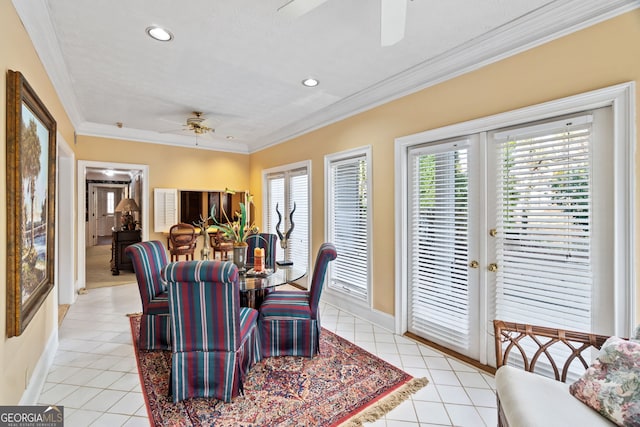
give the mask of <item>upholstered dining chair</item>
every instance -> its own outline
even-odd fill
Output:
[[[276,257],[276,249],[277,237],[275,234],[265,233],[259,233],[248,236],[246,240],[248,244],[246,260],[247,265],[254,265],[254,248],[261,248],[265,249],[265,268],[269,268],[273,269],[275,267]]]
[[[150,350],[171,349],[168,297],[165,283],[161,277],[161,270],[167,263],[166,250],[161,241],[147,241],[130,245],[125,249],[125,253],[132,261],[142,303],[142,313],[140,325],[139,349]]]
[[[268,293],[260,307],[260,314],[259,323],[262,353],[263,357],[290,355],[312,357],[319,352],[319,341],[321,329],[319,311],[319,303],[328,264],[338,256],[335,246],[330,243],[323,243],[318,252],[309,291],[277,291]]]
[[[194,252],[196,247],[198,235],[196,232],[196,228],[192,225],[184,223],[179,223],[172,226],[169,231],[169,250],[171,257],[171,261],[177,261],[181,255],[184,255],[186,260],[194,260]]]
[[[170,387],[174,403],[193,397],[213,397],[228,403],[243,390],[243,381],[251,366],[261,360],[260,344],[257,326],[258,313],[255,309],[240,307],[239,282],[238,268],[232,263],[213,260],[170,263],[163,269],[163,277],[167,280],[171,315],[172,355]]]

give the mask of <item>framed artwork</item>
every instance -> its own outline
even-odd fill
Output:
[[[55,210],[56,122],[21,73],[9,70],[7,74],[7,134],[6,138],[7,220],[7,337],[21,335],[54,286]]]

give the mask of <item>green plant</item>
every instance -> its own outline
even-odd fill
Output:
[[[216,205],[214,204],[211,209],[211,217],[216,227],[222,230],[226,237],[236,243],[245,243],[248,236],[255,233],[258,233],[258,227],[252,224],[250,225],[247,224],[247,210],[244,203],[240,203],[240,211],[237,215],[238,219],[235,221],[230,221],[225,211],[223,209],[222,211],[224,218],[227,222],[226,224],[219,223],[216,219]]]

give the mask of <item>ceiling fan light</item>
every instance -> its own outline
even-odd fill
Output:
[[[159,41],[169,41],[173,39],[173,34],[167,30],[163,28],[155,26],[151,26],[146,29],[146,33],[152,38]]]
[[[318,86],[319,82],[320,81],[314,78],[307,78],[302,81],[302,85],[306,86],[307,87],[313,87]]]

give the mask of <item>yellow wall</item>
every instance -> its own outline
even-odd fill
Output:
[[[0,66],[3,75],[0,87],[0,140],[3,144],[0,154],[0,168],[6,172],[6,73],[8,69],[22,72],[25,77],[56,120],[58,129],[67,141],[73,141],[73,128],[34,49],[28,36],[21,23],[10,0],[0,0]],[[6,275],[6,249],[0,255],[0,333],[2,337],[0,344],[0,405],[18,404],[22,395],[45,346],[56,326],[55,319],[56,308],[54,304],[57,287],[49,294],[42,307],[32,320],[23,334],[19,337],[7,338],[6,331],[6,290],[8,285]],[[7,247],[6,211],[6,179],[0,180],[0,248]]]
[[[149,166],[149,199],[150,240],[166,240],[160,233],[153,233],[153,188],[171,188],[195,190],[223,190],[227,188],[242,190],[248,189],[249,179],[249,156],[247,155],[161,145],[85,136],[77,136],[76,159],[81,160],[122,163],[143,164]],[[198,247],[202,247],[201,241]]]
[[[640,80],[640,11],[636,10],[619,17],[382,106],[282,144],[248,156],[82,136],[77,137],[76,159],[149,165],[149,189],[159,187],[199,189],[228,187],[238,189],[248,188],[254,193],[257,207],[262,205],[261,173],[263,169],[304,160],[312,160],[312,248],[315,254],[324,237],[324,195],[323,158],[327,154],[366,145],[372,145],[373,164],[374,276],[373,303],[375,309],[388,313],[394,312],[394,278],[393,250],[395,217],[394,200],[394,138],[551,100],[623,82]],[[3,70],[14,69],[23,73],[55,118],[66,141],[73,141],[73,129],[21,23],[10,0],[0,0],[0,60]],[[17,403],[55,325],[53,292],[21,337],[0,340],[0,405]],[[6,181],[0,181],[0,247],[6,248]],[[0,311],[6,313],[6,252],[0,256]],[[0,87],[0,116],[5,117],[6,94],[4,82]],[[0,138],[6,146],[5,119],[0,121]],[[0,166],[6,171],[5,148],[0,151]],[[0,330],[5,332],[6,322],[3,314],[0,318]],[[261,223],[261,209],[255,209],[257,224]],[[636,246],[640,248],[640,228],[636,236]],[[150,221],[154,220],[150,202]],[[152,233],[151,238],[163,238]]]
[[[629,13],[435,86],[310,133],[283,144],[266,149],[251,155],[251,189],[256,195],[256,205],[261,206],[261,173],[262,169],[309,159],[312,163],[312,251],[316,252],[324,237],[324,170],[323,159],[326,154],[366,145],[372,145],[373,221],[374,228],[373,245],[373,307],[387,313],[394,313],[394,258],[393,254],[395,214],[394,203],[394,138],[512,110],[624,82],[640,80],[640,9]],[[636,234],[636,247],[640,248],[638,236]],[[636,195],[636,203],[640,203],[640,195]]]

